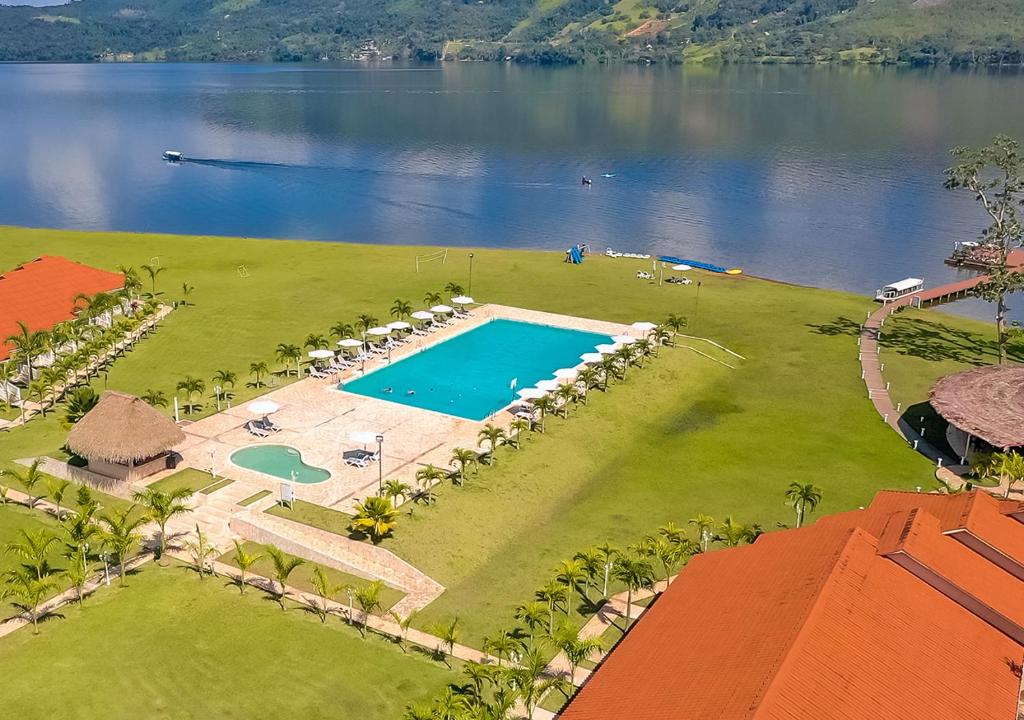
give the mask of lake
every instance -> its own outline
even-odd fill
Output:
[[[1024,76],[1013,72],[807,67],[523,67],[510,65],[451,63],[431,66],[161,65],[0,65],[0,223],[32,226],[300,238],[329,241],[564,249],[580,241],[594,248],[678,255],[787,281],[866,292],[906,275],[920,275],[930,286],[957,273],[941,263],[956,240],[974,239],[984,219],[971,198],[941,188],[950,146],[984,143],[997,131],[1024,137]],[[198,160],[173,165],[160,160],[165,148]]]

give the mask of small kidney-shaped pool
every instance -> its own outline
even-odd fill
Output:
[[[289,446],[272,444],[251,446],[237,450],[230,456],[230,460],[237,466],[283,479],[305,484],[314,484],[328,480],[332,475],[325,469],[304,463],[300,452]]]

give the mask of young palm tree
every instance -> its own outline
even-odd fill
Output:
[[[64,555],[67,565],[60,575],[76,590],[76,599],[80,606],[84,603],[84,587],[88,580],[89,574],[89,565],[86,550],[77,548],[70,548]]]
[[[56,583],[49,577],[36,577],[23,567],[17,567],[6,571],[5,576],[5,587],[0,597],[16,598],[15,604],[33,624],[33,633],[38,635],[38,621],[43,615],[39,608],[51,592],[56,589]]]
[[[787,502],[793,506],[796,513],[796,528],[801,527],[807,513],[812,513],[822,500],[822,492],[820,488],[811,483],[802,484],[795,481],[790,484],[785,494]]]
[[[157,297],[156,288],[156,281],[158,276],[164,272],[166,268],[159,266],[153,266],[148,264],[144,264],[140,266],[151,281],[151,291],[148,295],[153,298]]]
[[[29,384],[28,390],[30,397],[34,397],[38,399],[39,406],[43,417],[46,416],[48,405],[46,398],[50,391],[51,387],[46,377],[41,376],[36,380]]]
[[[574,559],[562,562],[556,570],[556,580],[567,588],[568,592],[566,598],[566,614],[567,618],[572,615],[572,596],[579,591],[580,585],[587,581],[587,573],[583,564],[579,559]]]
[[[526,417],[517,417],[510,423],[509,430],[514,433],[513,447],[518,450],[521,446],[521,435],[524,430],[531,430],[532,424]]]
[[[104,515],[100,520],[103,526],[103,542],[111,551],[115,558],[119,573],[119,584],[123,587],[126,583],[126,566],[130,555],[140,542],[141,536],[137,529],[144,523],[143,517],[132,517],[135,509],[134,505],[119,512]]]
[[[536,601],[530,601],[517,607],[515,611],[515,618],[527,626],[530,635],[531,645],[535,644],[537,629],[543,626],[545,620],[548,615],[548,607],[544,602]]]
[[[696,527],[698,534],[701,551],[706,552],[712,539],[712,533],[715,523],[714,518],[704,514],[699,514],[687,522]]]
[[[296,345],[287,343],[279,343],[275,352],[275,359],[283,365],[283,372],[286,376],[290,374],[290,364],[294,361],[296,368],[296,375],[300,376],[301,373],[300,368],[301,348]]]
[[[513,653],[522,648],[522,645],[512,632],[506,629],[501,629],[494,636],[484,639],[482,647],[485,652],[492,654],[497,658],[499,668],[503,659],[511,660]]]
[[[279,603],[283,611],[286,610],[285,600],[287,595],[286,583],[288,578],[295,569],[304,564],[304,560],[293,556],[287,555],[275,546],[269,545],[267,548],[267,556],[272,560],[274,578],[280,587],[277,597]]]
[[[53,572],[49,564],[49,557],[54,547],[61,542],[57,536],[45,529],[23,529],[18,530],[18,539],[7,543],[5,547],[5,551],[23,560],[23,567],[31,572],[37,579],[41,580]]]
[[[212,379],[215,385],[219,385],[223,389],[229,386],[233,389],[237,381],[237,373],[231,370],[217,370],[213,375]],[[226,397],[228,394],[225,389],[224,393]]]
[[[633,354],[630,346],[623,346],[616,351],[612,356],[618,363],[619,368],[621,372],[621,379],[625,379],[628,366],[633,362]]]
[[[721,543],[724,547],[736,547],[745,542],[750,542],[750,528],[742,524],[735,521],[731,516],[727,516],[723,522],[718,526],[718,532],[712,537],[712,541]]]
[[[33,361],[34,357],[45,352],[46,343],[46,333],[42,331],[31,331],[26,323],[17,320],[18,332],[7,337],[6,342],[13,348],[13,354],[17,357],[26,365],[30,383],[34,378],[34,368]]]
[[[534,648],[529,648],[522,655],[517,667],[510,669],[510,683],[522,702],[526,711],[528,720],[532,719],[537,705],[544,696],[547,689],[545,683],[541,681],[547,669],[547,660],[541,653]]]
[[[193,402],[193,395],[202,395],[206,388],[204,380],[190,376],[186,376],[183,380],[179,381],[176,386],[176,390],[186,392],[186,397],[185,412],[190,414],[195,411],[197,404]]]
[[[166,492],[152,487],[148,487],[135,493],[133,497],[133,501],[144,508],[144,518],[157,524],[159,531],[158,559],[163,560],[166,550],[166,524],[173,518],[191,511],[186,502],[193,494],[192,490],[184,487],[171,490]]]
[[[181,305],[186,306],[190,305],[189,298],[196,288],[186,282],[182,282],[182,296]]]
[[[40,468],[42,463],[42,458],[36,458],[23,472],[12,466],[0,470],[0,477],[6,477],[22,487],[28,496],[28,503],[30,508],[34,508],[39,498],[33,495],[34,488],[45,478]]]
[[[454,484],[458,485],[462,485],[467,478],[468,474],[467,470],[470,466],[478,461],[478,457],[475,451],[464,448],[456,448],[452,450],[451,459],[451,464],[456,470],[451,476]]]
[[[321,620],[325,624],[329,611],[329,603],[339,588],[330,582],[327,577],[319,566],[315,566],[312,573],[312,584],[314,592],[318,599],[318,601],[311,603],[311,607]]]
[[[444,288],[445,292],[451,297],[459,296],[464,294],[464,288],[460,284],[453,282],[448,282]]]
[[[598,384],[600,375],[597,369],[591,366],[587,366],[579,371],[576,378],[577,382],[583,385],[584,391],[582,395],[585,405],[587,402],[589,391]]]
[[[233,561],[240,571],[239,580],[239,586],[240,594],[244,594],[246,583],[246,574],[263,556],[257,553],[250,553],[246,552],[244,545],[237,539],[233,540],[235,552],[232,556]]]
[[[369,615],[382,608],[382,605],[380,596],[383,589],[383,583],[379,580],[375,580],[355,590],[355,598],[360,607],[362,615],[361,623],[363,636],[365,637],[365,632],[368,628]]]
[[[59,521],[63,518],[63,511],[62,504],[65,496],[70,485],[69,481],[55,478],[48,482],[48,497],[52,500],[56,507],[56,516]]]
[[[544,433],[545,419],[548,412],[552,412],[555,408],[555,400],[549,395],[545,395],[532,401],[533,407],[540,412],[540,417],[538,425],[540,432]]]
[[[663,323],[663,326],[672,331],[674,335],[679,333],[683,328],[687,327],[688,323],[686,316],[671,313]]]
[[[433,306],[441,303],[443,299],[441,293],[435,292],[427,292],[424,296],[424,303],[428,306]]]
[[[306,336],[303,346],[312,350],[325,349],[329,347],[329,340],[322,334],[312,333]]]
[[[649,339],[643,338],[633,344],[634,351],[634,355],[638,360],[642,367],[643,359],[652,354],[654,350],[654,345]]]
[[[397,502],[398,498],[404,499],[408,497],[412,489],[409,485],[400,481],[395,479],[391,479],[384,483],[383,492],[383,496],[390,500],[392,504],[397,507]]]
[[[371,328],[376,326],[378,321],[377,318],[372,315],[366,314],[360,314],[357,319],[356,324],[358,328],[365,332]]]
[[[406,649],[405,643],[407,642],[408,632],[414,621],[417,614],[417,610],[412,610],[405,617],[401,616],[393,610],[389,610],[388,614],[399,627],[400,633],[397,640],[404,653]]]
[[[610,355],[604,357],[597,366],[601,374],[601,387],[602,391],[607,391],[610,381],[613,376],[618,376],[619,368],[618,359],[614,356]]]
[[[601,639],[597,637],[580,638],[575,628],[564,624],[555,635],[554,644],[565,656],[570,666],[569,680],[575,684],[576,678],[576,671],[580,664],[588,660],[602,650]]]
[[[217,550],[210,545],[206,536],[202,531],[198,524],[195,525],[195,539],[190,539],[185,542],[185,547],[192,556],[194,565],[200,580],[204,580],[207,573],[213,574],[213,571],[209,564],[211,560],[217,556]]]
[[[555,608],[561,603],[566,601],[568,596],[568,590],[567,586],[553,578],[545,585],[536,592],[537,599],[547,605],[549,613],[548,627],[547,631],[549,635],[553,632]]]
[[[447,665],[447,656],[453,654],[454,646],[458,641],[459,630],[458,632],[459,618],[456,616],[449,622],[445,624],[439,624],[432,627],[431,632],[440,638],[441,644],[437,649],[445,659]]]
[[[602,597],[608,598],[608,590],[610,575],[617,559],[621,555],[621,551],[606,541],[605,543],[596,547],[601,556],[603,567],[603,582]]]
[[[90,386],[82,386],[74,389],[68,395],[65,407],[64,426],[69,427],[78,422],[99,403],[99,396]]]
[[[405,300],[400,299],[396,299],[390,310],[390,315],[400,320],[403,320],[413,312],[413,307],[411,303]]]
[[[356,511],[350,526],[352,531],[366,535],[375,544],[392,533],[396,525],[397,512],[392,505],[389,499],[377,496],[368,496],[363,502],[356,505]]]
[[[415,478],[419,489],[414,499],[417,502],[429,505],[436,501],[436,494],[432,491],[433,486],[442,481],[446,476],[445,471],[433,465],[428,465],[416,471]]]
[[[590,600],[590,590],[592,586],[596,589],[598,581],[604,570],[604,558],[602,553],[596,546],[576,553],[573,559],[579,562],[585,574],[584,583],[584,594],[589,603]]]
[[[579,394],[577,389],[574,384],[566,384],[559,385],[554,394],[556,398],[560,401],[560,405],[562,409],[564,417],[568,417],[568,411],[570,404],[578,399]]]
[[[269,368],[266,362],[261,361],[259,362],[252,362],[249,367],[250,373],[255,379],[253,385],[255,388],[259,388],[263,386],[262,377],[269,373]]]
[[[614,569],[614,577],[627,586],[627,592],[626,621],[627,627],[631,619],[632,600],[634,592],[646,587],[653,585],[653,571],[650,565],[645,561],[628,557],[619,557]]]
[[[331,326],[330,331],[331,336],[340,340],[346,338],[350,337],[354,334],[355,330],[352,324],[340,321]]]
[[[153,407],[167,407],[168,403],[167,397],[163,391],[157,390],[147,389],[141,397],[142,400]]]
[[[490,447],[490,456],[492,464],[496,462],[496,447],[500,444],[504,444],[507,440],[507,435],[503,429],[495,426],[488,422],[478,433],[478,441],[482,443],[487,442]]]

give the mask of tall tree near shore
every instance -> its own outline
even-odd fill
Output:
[[[972,192],[991,222],[981,231],[980,238],[984,246],[994,251],[987,279],[973,288],[972,294],[996,305],[995,320],[999,364],[1006,362],[1008,335],[1006,325],[1006,296],[1024,288],[1024,274],[1008,264],[1011,251],[1024,245],[1024,230],[1018,218],[1017,210],[1024,202],[1024,158],[1018,141],[998,134],[989,145],[981,148],[955,147],[950,151],[957,164],[945,171],[947,189],[964,189]]]
[[[785,494],[787,502],[793,506],[796,514],[796,527],[800,528],[803,524],[807,513],[813,512],[822,500],[822,492],[820,488],[811,483],[804,484],[794,481],[789,486]]]

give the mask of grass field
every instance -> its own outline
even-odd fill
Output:
[[[11,502],[0,505],[0,575],[19,564],[19,558],[7,550],[8,543],[20,541],[22,530],[32,532],[43,529],[55,533],[60,532],[60,526],[53,517],[39,510],[31,510],[24,506]],[[62,555],[63,543],[52,549],[49,555],[49,561],[54,568],[59,569],[65,565]],[[7,608],[6,602],[2,605]]]
[[[68,608],[65,619],[45,623],[39,637],[22,630],[0,641],[0,677],[4,677],[3,716],[28,720],[57,717],[122,719],[147,718],[359,718],[367,720],[395,720],[407,701],[429,698],[456,676],[442,664],[371,634],[366,639],[334,617],[325,625],[309,613],[294,609],[285,612],[259,591],[241,595],[220,577],[199,581],[193,573],[175,565],[163,569],[150,564],[125,588],[107,588],[85,602],[85,608]]]

